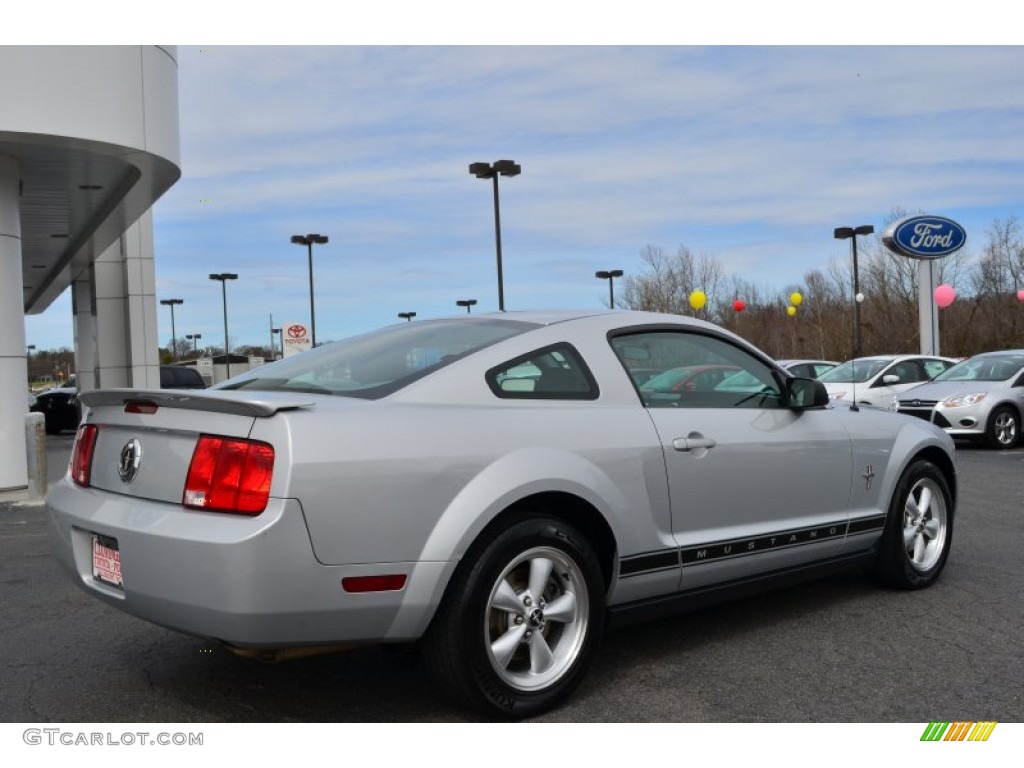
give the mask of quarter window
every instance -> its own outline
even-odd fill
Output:
[[[488,371],[486,377],[489,386],[497,397],[509,399],[556,399],[589,400],[596,399],[599,394],[596,382],[575,348],[566,343],[549,346],[507,362]]]

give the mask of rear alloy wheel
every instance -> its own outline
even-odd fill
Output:
[[[1019,431],[1019,418],[1015,410],[1007,406],[1000,406],[995,409],[990,416],[986,433],[986,442],[989,447],[995,449],[1012,449],[1017,442]]]
[[[916,461],[907,468],[896,487],[890,506],[889,513],[878,557],[873,570],[874,575],[886,584],[903,589],[916,589],[928,586],[937,579],[946,562],[952,538],[954,511],[952,497],[945,477],[936,465],[922,459]]]
[[[603,580],[599,564],[591,546],[575,529],[555,519],[534,517],[476,544],[452,582],[425,641],[426,658],[435,678],[458,698],[510,718],[531,717],[551,708],[580,682],[597,646],[603,618]]]

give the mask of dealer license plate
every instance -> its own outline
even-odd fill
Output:
[[[113,537],[98,535],[92,535],[92,572],[95,579],[103,583],[122,588],[121,558],[117,540]]]

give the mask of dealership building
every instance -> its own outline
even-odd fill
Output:
[[[28,488],[30,464],[26,435],[27,403],[27,348],[25,315],[43,313],[65,290],[71,290],[76,374],[81,391],[101,387],[160,387],[152,215],[150,208],[180,177],[177,52],[175,46],[0,46],[0,70],[9,75],[0,81],[0,326],[4,331],[0,336],[0,493]]]

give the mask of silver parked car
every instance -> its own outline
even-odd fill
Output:
[[[894,395],[930,380],[956,363],[953,358],[912,354],[902,355],[880,355],[858,358],[842,363],[817,377],[824,384],[831,398],[847,402],[889,408]]]
[[[992,449],[1012,449],[1019,440],[1024,403],[1024,349],[983,353],[963,361],[936,377],[932,382],[912,388],[893,398],[891,407],[901,413],[912,415],[935,423],[952,436],[982,441]]]
[[[702,604],[847,567],[864,567],[885,583],[908,589],[926,587],[940,575],[951,546],[957,485],[952,438],[933,425],[880,410],[832,406],[821,383],[790,376],[756,348],[715,325],[673,315],[580,311],[484,314],[403,323],[322,347],[252,370],[207,391],[107,390],[88,392],[68,474],[47,496],[56,557],[84,591],[130,614],[204,638],[213,638],[244,654],[366,643],[418,643],[439,686],[463,700],[510,718],[531,716],[550,708],[577,686],[594,656],[603,630],[629,618]],[[629,372],[697,365],[730,366],[747,375],[745,384],[647,393]]]

